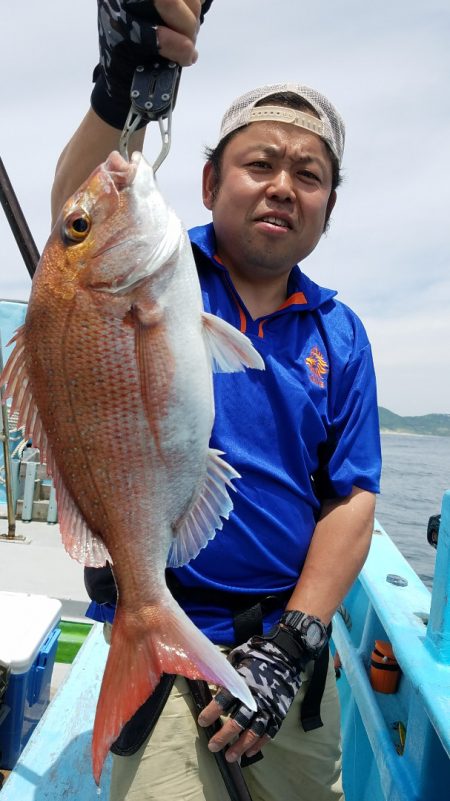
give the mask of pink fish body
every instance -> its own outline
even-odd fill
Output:
[[[153,691],[163,672],[174,673],[226,686],[250,708],[256,707],[245,683],[214,645],[193,625],[166,589],[164,574],[166,566],[178,566],[194,558],[209,541],[233,508],[227,489],[238,474],[208,445],[214,418],[212,364],[224,372],[263,367],[262,359],[245,337],[222,320],[203,312],[199,283],[188,237],[176,215],[168,208],[155,183],[151,168],[139,153],[129,163],[113,152],[65,205],[46,246],[35,277],[25,323],[15,336],[15,346],[1,378],[22,425],[41,452],[55,483],[62,540],[70,556],[87,565],[100,566],[108,559],[113,565],[119,597],[109,654],[98,703],[93,736],[93,770],[98,783],[107,751],[125,723]]]

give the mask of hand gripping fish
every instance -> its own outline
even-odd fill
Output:
[[[225,686],[249,707],[256,709],[249,688],[217,648],[195,627],[169,593],[164,580],[165,565],[179,566],[195,557],[221,527],[233,507],[227,489],[238,474],[208,445],[214,417],[211,365],[222,371],[238,371],[248,367],[264,369],[263,361],[247,338],[227,323],[203,311],[200,288],[189,239],[176,215],[168,208],[155,183],[151,167],[139,153],[129,163],[114,151],[65,205],[46,246],[36,272],[25,324],[15,333],[15,346],[0,379],[26,433],[40,450],[55,484],[63,545],[73,558],[92,567],[112,562],[119,596],[109,653],[97,707],[93,736],[93,772],[98,784],[107,751],[127,721],[152,692],[164,671]]]

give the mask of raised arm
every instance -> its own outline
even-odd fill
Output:
[[[99,163],[105,160],[111,151],[118,148],[120,135],[129,107],[129,92],[134,69],[140,63],[151,62],[152,57],[159,55],[176,62],[184,67],[194,64],[197,59],[195,44],[201,20],[211,4],[211,0],[207,0],[202,4],[201,0],[154,0],[154,6],[165,24],[158,25],[156,31],[151,23],[142,16],[142,10],[151,6],[151,0],[119,0],[119,12],[112,8],[109,0],[98,0],[100,62],[95,72],[96,79],[91,99],[91,107],[58,160],[51,197],[52,225],[56,219],[63,204]],[[134,134],[130,141],[130,150],[142,150],[145,128]],[[139,42],[135,42],[137,29]]]
[[[90,108],[76,131],[62,152],[57,163],[51,198],[52,227],[53,226],[64,203],[100,163],[104,161],[112,150],[117,150],[119,145],[120,131],[105,122]],[[142,150],[145,132],[145,127],[135,133],[130,140],[130,146],[132,150]]]

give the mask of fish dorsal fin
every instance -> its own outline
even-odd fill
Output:
[[[223,518],[228,519],[229,515],[233,508],[233,504],[229,496],[227,487],[235,488],[231,483],[231,479],[240,478],[239,474],[221,458],[221,452],[214,449],[209,449],[207,461],[207,470],[205,482],[195,504],[181,522],[170,547],[168,557],[167,566],[172,568],[181,566],[197,556],[201,549],[205,547],[215,535],[217,529],[223,529]]]
[[[12,398],[11,413],[18,412],[18,427],[24,428],[26,438],[31,438],[35,447],[39,449],[42,462],[46,463],[48,475],[53,478],[58,508],[58,520],[64,547],[73,558],[86,565],[96,567],[104,565],[106,560],[112,561],[101,539],[90,530],[85,520],[65,486],[53,456],[30,385],[26,362],[24,326],[21,326],[9,344],[16,343],[0,377],[0,385],[5,386],[4,399]]]
[[[202,312],[203,332],[211,357],[214,372],[235,372],[242,371],[246,368],[264,369],[264,361],[247,337],[227,322],[218,317],[206,312]]]

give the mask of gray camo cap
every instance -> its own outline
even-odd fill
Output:
[[[340,166],[342,160],[345,138],[345,126],[342,118],[336,109],[325,96],[310,87],[293,83],[267,85],[250,91],[237,98],[223,116],[220,132],[219,142],[233,131],[252,122],[266,120],[283,122],[293,124],[311,131],[319,135],[329,146],[336,157]],[[281,92],[289,92],[308,102],[317,112],[319,119],[308,113],[275,104],[255,107],[256,103],[273,94]]]

